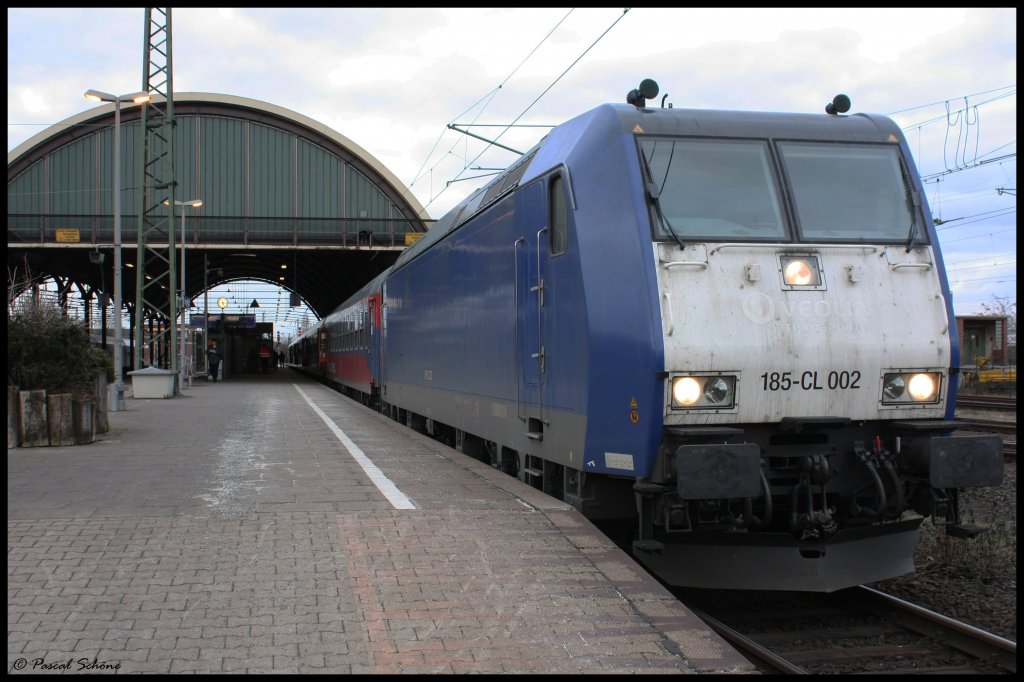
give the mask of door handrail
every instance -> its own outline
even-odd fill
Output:
[[[514,260],[514,317],[515,321],[514,326],[514,357],[517,417],[521,420],[525,420],[521,412],[521,398],[520,391],[523,378],[521,374],[520,359],[521,352],[520,345],[519,312],[519,288],[518,249],[520,244],[525,244],[525,239],[521,237],[513,242]]]

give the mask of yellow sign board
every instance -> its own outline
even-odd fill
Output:
[[[80,243],[80,233],[78,229],[56,229],[56,241],[62,243]]]
[[[978,382],[1016,382],[1016,368],[1007,368],[1005,369],[998,369],[982,370],[978,372]]]
[[[410,245],[414,243],[424,236],[425,233],[405,233],[405,244],[406,246]]]

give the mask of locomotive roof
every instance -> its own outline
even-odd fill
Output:
[[[438,220],[421,239],[403,251],[392,267],[396,269],[414,258],[491,203],[517,187],[564,160],[568,149],[591,138],[604,139],[617,128],[624,134],[745,138],[874,143],[901,143],[904,139],[901,130],[890,118],[872,114],[836,115],[822,114],[670,108],[641,108],[628,104],[609,104],[596,107],[556,127],[541,141],[488,183],[474,192]]]
[[[893,121],[883,116],[868,114],[856,114],[848,116],[836,116],[823,114],[689,109],[640,109],[630,105],[613,104],[604,106],[611,108],[619,119],[625,132],[634,131],[635,125],[640,125],[643,133],[659,135],[758,138],[885,143],[902,141],[902,133]]]

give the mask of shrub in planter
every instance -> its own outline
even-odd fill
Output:
[[[50,393],[70,393],[77,399],[89,399],[93,397],[96,375],[106,373],[108,380],[112,380],[112,360],[103,350],[91,346],[86,331],[76,322],[65,317],[59,307],[44,302],[37,305],[29,304],[8,312],[8,385],[18,386],[22,390],[44,390]]]

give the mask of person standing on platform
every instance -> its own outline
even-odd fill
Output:
[[[207,353],[207,357],[208,371],[214,383],[216,383],[218,375],[219,367],[222,357],[220,352],[217,347],[217,340],[211,340]]]
[[[270,366],[271,354],[270,348],[266,346],[262,346],[259,352],[262,373],[266,374]]]

